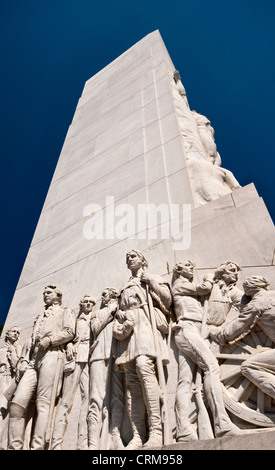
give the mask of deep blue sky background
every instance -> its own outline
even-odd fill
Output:
[[[0,77],[1,103],[1,201],[2,215],[1,234],[2,260],[0,286],[0,323],[4,322],[19,278],[64,140],[86,81],[150,32],[159,29],[175,67],[179,70],[186,89],[190,107],[207,116],[211,121],[216,133],[216,141],[224,167],[230,169],[243,186],[253,182],[265,202],[271,216],[275,221],[274,168],[275,65],[274,61],[275,43],[275,0],[179,0],[174,2],[162,0],[14,0],[1,2],[0,9],[1,72]]]

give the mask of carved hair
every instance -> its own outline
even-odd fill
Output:
[[[113,298],[117,298],[119,294],[117,290],[118,289],[116,289],[112,287],[107,287],[102,291],[105,292],[106,290],[110,293],[110,297]]]
[[[21,333],[21,329],[17,326],[12,326],[14,327],[10,327],[6,332],[5,337],[5,341],[7,341],[11,331],[15,329],[16,329],[19,334]]]
[[[225,271],[227,270],[228,266],[232,264],[236,266],[239,273],[240,270],[241,272],[241,267],[236,263],[231,261],[227,261],[229,262],[222,263],[217,269],[214,274],[214,281],[221,280]]]
[[[52,285],[47,285],[44,290],[44,291],[48,289],[54,290],[56,294],[59,299],[59,300],[61,304],[62,296],[62,292],[56,287],[58,286]]]
[[[129,251],[126,255],[126,264],[128,260],[128,256],[129,254],[134,252],[142,261],[143,267],[148,267],[148,263],[143,254],[139,250],[133,249]]]
[[[175,264],[173,270],[172,284],[174,283],[177,278],[179,278],[182,272],[182,268],[184,268],[186,264],[186,263],[190,263],[193,268],[196,266],[192,261],[188,260],[184,260]]]
[[[84,299],[84,298],[89,297],[92,301],[94,306],[95,304],[96,303],[94,299],[91,295],[87,294],[85,294],[80,301],[80,305]]]
[[[260,276],[252,276],[248,277],[244,280],[243,285],[244,288],[262,288],[266,290],[270,284],[264,277]]]

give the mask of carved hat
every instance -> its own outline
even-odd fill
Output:
[[[244,289],[259,288],[267,289],[267,288],[270,284],[264,277],[260,276],[251,276],[249,277],[248,277],[244,280],[243,285]]]

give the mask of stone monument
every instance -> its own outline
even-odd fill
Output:
[[[252,182],[241,188],[234,174],[224,168],[215,141],[214,130],[208,118],[190,108],[185,89],[158,31],[154,31],[139,42],[86,82],[65,140],[4,327],[1,346],[4,350],[6,333],[17,324],[22,350],[5,391],[5,435],[3,447],[11,449],[127,449],[162,447],[173,449],[193,446],[211,448],[222,439],[241,439],[275,429],[274,359],[273,326],[275,279],[274,262],[274,225]],[[259,371],[264,363],[266,377],[259,377]]]

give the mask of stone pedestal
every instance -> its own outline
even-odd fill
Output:
[[[163,447],[162,451],[176,452],[193,451],[209,451],[218,450],[235,451],[242,450],[240,451],[271,450],[275,450],[275,430],[271,431],[262,431],[244,434],[241,436],[235,436],[219,438],[209,440],[186,443],[180,443]]]

